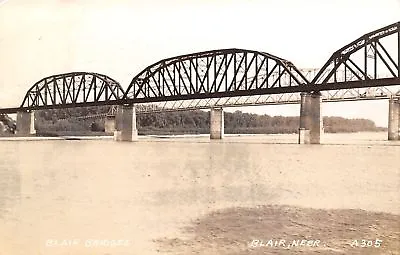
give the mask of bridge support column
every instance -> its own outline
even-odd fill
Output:
[[[121,105],[117,106],[115,118],[115,122],[114,139],[116,141],[122,141],[121,139],[122,127],[122,123],[123,107],[124,106]]]
[[[391,98],[393,99],[389,99],[389,109],[388,128],[388,140],[399,140],[400,138],[399,130],[400,128],[400,119],[399,121],[400,115],[400,99],[396,99],[398,100]]]
[[[299,137],[298,142],[300,144],[320,144],[321,140],[321,134],[323,131],[323,123],[321,111],[321,92],[316,92],[314,93],[301,93],[300,119]]]
[[[124,106],[126,105],[122,106],[118,106],[118,107],[116,115],[116,126],[115,124],[116,129],[114,132],[114,140],[119,141],[137,141],[138,139],[138,134],[136,124],[136,113],[135,106],[133,105]]]
[[[36,133],[35,127],[34,126],[34,122],[35,118],[34,115],[34,111],[30,111],[32,112],[17,112],[16,132],[17,135],[22,136],[26,136],[31,135]]]
[[[210,139],[222,139],[224,135],[224,116],[223,109],[221,108],[211,108],[210,113]]]
[[[107,133],[111,134],[115,132],[116,130],[116,117],[114,116],[107,116],[104,123],[105,133]]]

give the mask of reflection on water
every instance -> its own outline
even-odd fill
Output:
[[[252,206],[264,204],[286,204],[317,208],[353,208],[400,213],[398,157],[400,153],[400,142],[387,142],[385,133],[326,135],[327,143],[343,143],[348,145],[298,146],[296,135],[254,136],[228,137],[221,141],[209,141],[208,137],[163,139],[143,138],[138,143],[117,143],[110,140],[88,141],[44,141],[18,142],[0,141],[0,246],[6,254],[66,254],[156,254],[156,249],[150,240],[170,235],[176,237],[180,227],[195,218],[220,208],[235,206]],[[85,247],[85,241],[89,239],[121,239],[131,241],[127,247]],[[45,245],[49,239],[80,239],[79,245]]]

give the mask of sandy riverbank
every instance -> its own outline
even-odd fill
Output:
[[[253,208],[236,207],[213,212],[197,220],[182,230],[188,237],[187,239],[181,238],[166,238],[154,240],[161,252],[177,255],[202,254],[237,255],[288,254],[350,254],[357,255],[380,254],[400,254],[400,215],[385,213],[372,212],[356,209],[316,209],[277,205],[266,205]]]

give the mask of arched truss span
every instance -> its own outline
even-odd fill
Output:
[[[148,67],[134,77],[125,93],[124,100],[134,103],[165,101],[207,98],[280,93],[291,92],[300,86],[310,83],[304,76],[291,62],[267,53],[240,49],[224,49],[190,54],[162,60]]]
[[[83,105],[87,106],[94,105],[108,104],[111,100],[118,100],[122,98],[124,94],[124,90],[118,82],[111,78],[103,74],[82,72],[73,72],[69,73],[55,75],[44,78],[34,84],[27,92],[21,105],[21,108],[40,109],[78,106]]]
[[[399,66],[400,60],[400,22],[398,22],[366,34],[335,52],[325,64],[314,78],[311,83],[315,84],[321,88],[330,87],[333,89],[338,89],[362,87],[371,87],[387,85],[396,85],[400,84],[400,70]]]

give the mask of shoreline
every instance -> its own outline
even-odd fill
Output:
[[[115,136],[111,135],[65,135],[59,136],[0,136],[0,141],[35,141],[58,140],[113,140]],[[173,134],[157,135],[151,134],[153,135],[138,135],[139,140],[156,139],[175,139],[198,138],[205,138],[209,137],[209,134]],[[224,137],[230,138],[243,137],[276,137],[293,136],[297,136],[296,132],[291,134],[224,134]],[[323,133],[327,136],[335,136],[357,134],[366,134],[370,133],[377,134],[382,134],[387,132],[369,132],[364,132],[338,133]]]
[[[9,137],[11,136],[7,137],[0,137],[0,141],[36,141],[55,140],[109,140],[113,139],[113,136],[60,136],[56,137],[46,136],[40,136],[20,137],[15,136]]]

